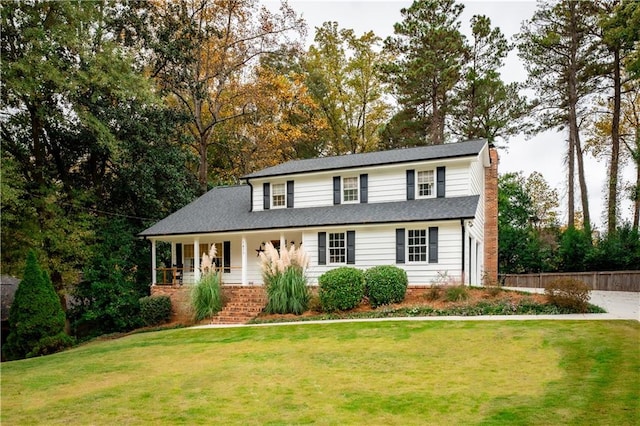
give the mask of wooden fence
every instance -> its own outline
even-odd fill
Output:
[[[557,279],[564,278],[577,279],[587,284],[592,290],[621,291],[640,292],[640,270],[634,271],[593,272],[555,273],[523,274],[506,274],[500,276],[501,285],[507,287],[516,287],[543,288],[549,283]]]

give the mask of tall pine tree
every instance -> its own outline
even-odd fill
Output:
[[[463,36],[459,30],[460,24],[458,19],[464,7],[453,0],[417,0],[410,7],[400,10],[404,21],[394,24],[394,35],[385,39],[385,49],[394,59],[382,66],[399,104],[400,110],[387,126],[385,137],[391,140],[387,145],[406,146],[444,143],[446,119],[451,109],[452,91],[460,79],[462,66],[468,53]]]

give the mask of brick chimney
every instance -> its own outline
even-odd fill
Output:
[[[485,168],[485,218],[484,241],[484,273],[488,280],[497,283],[498,275],[498,171],[499,157],[496,149],[490,142],[489,147],[490,166]]]

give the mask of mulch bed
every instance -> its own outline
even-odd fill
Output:
[[[403,302],[379,307],[376,309],[396,309],[416,307],[428,307],[439,310],[443,310],[460,306],[472,306],[482,301],[507,301],[511,303],[516,304],[525,298],[541,304],[547,303],[547,297],[543,294],[529,293],[505,290],[481,288],[467,287],[469,297],[465,301],[451,302],[446,300],[444,295],[447,287],[441,287],[439,297],[434,300],[429,300],[428,294],[432,291],[428,288],[409,288]],[[307,317],[314,317],[323,315],[322,311],[313,308],[300,315],[288,314],[271,314],[261,313],[256,319],[260,321],[282,321],[299,319]],[[347,311],[342,311],[342,313],[356,313],[371,312],[376,310],[365,299],[354,309]]]

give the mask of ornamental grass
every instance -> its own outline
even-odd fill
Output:
[[[212,260],[216,257],[216,251],[215,244],[212,244],[209,254],[203,254],[201,265],[202,278],[193,288],[191,292],[191,304],[196,322],[212,317],[222,309],[223,303],[221,285],[221,276],[219,272],[216,272],[215,268],[212,264]]]
[[[284,247],[278,250],[268,241],[265,245],[265,251],[260,253],[260,264],[267,294],[268,301],[265,309],[266,313],[291,314],[300,315],[308,309],[310,294],[305,273],[309,260],[307,253],[303,249],[296,248],[293,244],[289,247]]]

